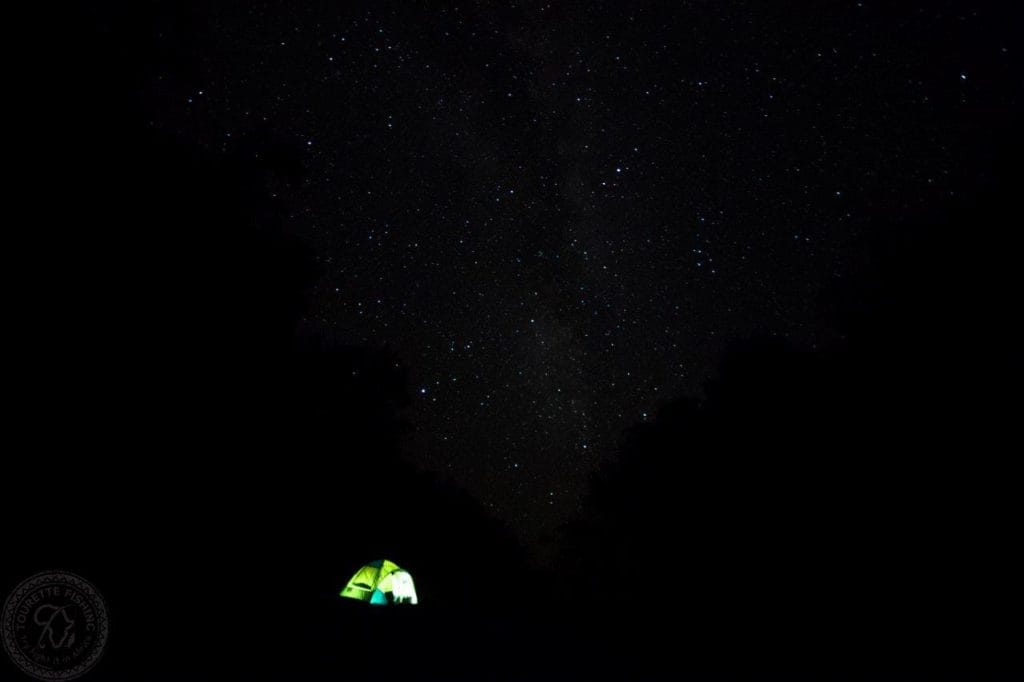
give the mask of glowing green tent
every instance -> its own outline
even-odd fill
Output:
[[[400,604],[417,604],[417,596],[411,575],[389,560],[378,560],[369,563],[359,569],[340,593],[340,596],[355,599],[377,605]]]

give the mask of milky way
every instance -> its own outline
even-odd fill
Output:
[[[487,3],[351,6],[328,3],[249,3],[236,10],[201,9],[160,39],[166,47],[144,87],[154,127],[214,153],[230,154],[242,141],[269,140],[297,160],[295,173],[267,177],[267,191],[286,206],[286,228],[312,247],[321,270],[302,323],[304,331],[347,343],[390,347],[409,369],[412,394],[410,456],[422,466],[466,487],[499,516],[533,534],[575,514],[595,464],[613,453],[623,428],[652,417],[668,397],[698,393],[729,342],[754,335],[779,337],[802,349],[831,342],[837,334],[822,309],[823,294],[857,269],[859,238],[882,217],[911,215],[921,206],[948,197],[972,134],[960,114],[978,98],[988,71],[999,67],[1008,47],[994,43],[984,55],[956,48],[985,17],[926,8],[892,12],[859,2],[833,3],[803,13],[739,3],[668,3],[656,11],[625,3],[526,3],[502,9]]]

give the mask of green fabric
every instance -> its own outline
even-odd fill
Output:
[[[411,576],[396,564],[388,560],[376,560],[365,565],[356,572],[343,589],[339,592],[340,596],[380,605],[392,603],[404,603],[415,604],[417,600]],[[400,579],[396,582],[402,592],[394,595],[395,575],[400,573]]]

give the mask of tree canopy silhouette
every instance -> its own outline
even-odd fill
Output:
[[[980,183],[978,193],[922,214],[917,225],[881,225],[869,238],[862,278],[836,288],[824,303],[838,330],[836,343],[813,351],[767,337],[736,344],[701,397],[670,400],[652,421],[634,426],[623,439],[619,454],[595,479],[587,518],[566,531],[566,561],[576,566],[566,584],[582,603],[599,603],[631,622],[665,608],[678,615],[679,628],[709,639],[791,645],[885,641],[896,647],[978,644],[993,647],[1007,637],[1006,623],[1021,602],[1020,565],[1012,540],[1022,509],[1014,490],[1013,457],[1022,373],[1020,333],[1008,311],[1017,306],[1019,251],[1006,245],[1014,210],[1012,144],[1002,165]],[[966,234],[981,242],[1005,245],[981,259],[963,251]]]

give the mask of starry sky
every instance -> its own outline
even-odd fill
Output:
[[[418,465],[466,488],[498,516],[526,535],[543,533],[577,513],[594,467],[614,451],[624,428],[652,417],[673,396],[698,395],[729,343],[756,335],[778,337],[807,350],[834,343],[841,332],[822,309],[825,292],[859,272],[865,236],[955,195],[972,160],[987,146],[983,110],[996,107],[1017,46],[1001,33],[998,17],[978,3],[784,2],[717,2],[371,2],[167,3],[145,27],[157,48],[138,85],[150,128],[202,153],[227,155],[266,139],[296,159],[295,173],[268,176],[266,192],[285,207],[285,227],[314,253],[321,274],[311,285],[299,332],[339,343],[389,347],[410,370],[409,455]]]

